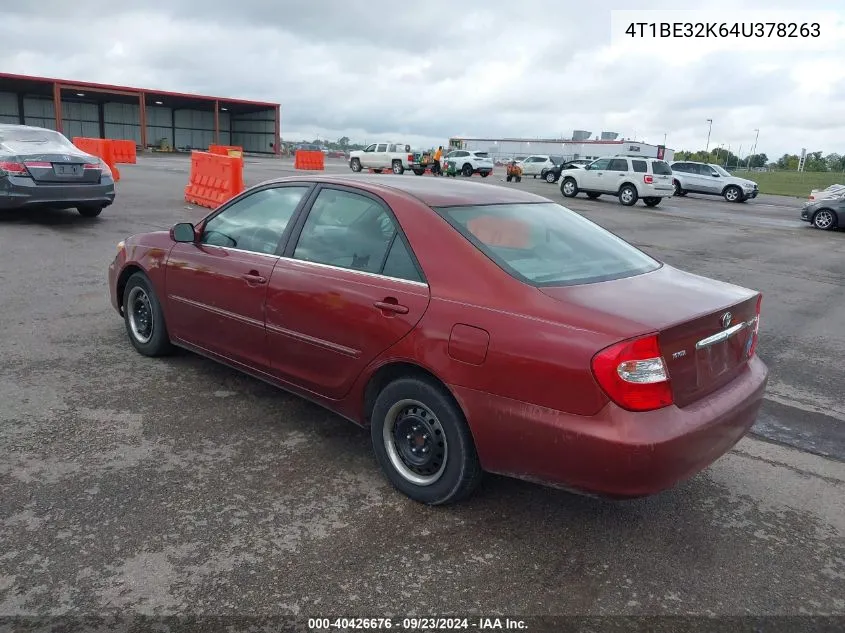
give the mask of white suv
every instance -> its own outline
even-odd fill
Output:
[[[623,206],[633,206],[640,198],[649,207],[656,207],[664,197],[673,197],[674,188],[671,168],[665,161],[653,158],[645,158],[618,156],[611,158],[600,158],[581,169],[568,170],[561,174],[562,178],[560,188],[564,197],[575,197],[580,192],[585,192],[590,199],[595,199],[604,194],[616,195]]]
[[[523,169],[523,176],[545,177],[547,171],[552,170],[562,161],[558,160],[556,163],[555,158],[547,155],[531,155],[521,162],[521,166]]]
[[[443,171],[447,172],[447,166],[450,162],[454,163],[455,170],[462,175],[468,177],[476,173],[480,174],[483,178],[489,176],[493,169],[493,163],[489,153],[481,151],[459,150],[453,150],[447,154],[442,160]]]
[[[689,193],[707,194],[721,196],[728,202],[740,203],[752,198],[756,198],[758,194],[758,185],[753,181],[735,176],[718,165],[691,161],[678,161],[671,164],[674,175],[675,195],[683,196]]]

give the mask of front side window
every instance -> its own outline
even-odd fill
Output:
[[[372,144],[365,149],[364,152],[374,152],[376,147],[376,145],[374,144]]]
[[[208,221],[204,227],[201,243],[213,246],[219,246],[266,254],[274,254],[285,231],[295,211],[311,187],[282,187],[260,190],[239,200]]]
[[[591,283],[639,275],[660,268],[660,263],[616,236],[579,215],[556,203],[522,203],[439,208],[435,210],[466,238],[507,273],[527,283],[538,286],[563,286]]]
[[[371,273],[381,273],[397,232],[395,223],[383,205],[371,198],[355,193],[327,188],[321,191],[310,210],[293,255],[297,259]]]

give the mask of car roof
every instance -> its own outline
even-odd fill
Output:
[[[428,206],[437,207],[473,205],[533,203],[546,203],[550,202],[547,198],[518,189],[465,180],[458,180],[420,176],[406,176],[377,174],[371,175],[299,175],[276,179],[262,183],[303,181],[364,187],[364,189],[374,193],[381,191],[397,191],[412,196]]]
[[[4,130],[25,129],[42,131],[55,132],[55,131],[48,128],[36,126],[4,123],[0,123],[0,130]]]

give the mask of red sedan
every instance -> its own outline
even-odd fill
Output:
[[[637,497],[667,489],[705,468],[731,448],[752,426],[763,398],[768,370],[757,354],[761,293],[684,272],[658,261],[577,214],[545,198],[515,189],[461,181],[377,176],[299,176],[263,183],[237,196],[197,224],[179,223],[168,231],[135,235],[120,243],[109,276],[112,304],[123,316],[130,341],[141,354],[159,356],[179,345],[317,402],[371,431],[375,455],[390,482],[409,497],[430,504],[453,502],[473,492],[484,470],[607,497]]]

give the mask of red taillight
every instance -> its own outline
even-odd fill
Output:
[[[86,170],[101,170],[101,165],[99,164],[86,164],[82,167]]]
[[[756,305],[756,313],[754,319],[753,329],[750,338],[747,357],[750,358],[755,354],[759,338],[759,330],[761,309],[762,297],[761,293],[758,297]]]
[[[647,174],[643,176],[643,182],[646,184],[653,184],[654,180],[653,176]]]
[[[414,161],[414,155],[409,153],[407,158],[409,163],[413,163]]]
[[[595,355],[592,361],[593,374],[601,387],[612,401],[623,408],[632,411],[647,411],[665,407],[673,404],[673,396],[667,370],[660,351],[657,335],[649,335],[641,338],[624,341],[606,348]]]
[[[29,174],[22,163],[12,162],[0,161],[0,172],[15,176],[29,176]]]

